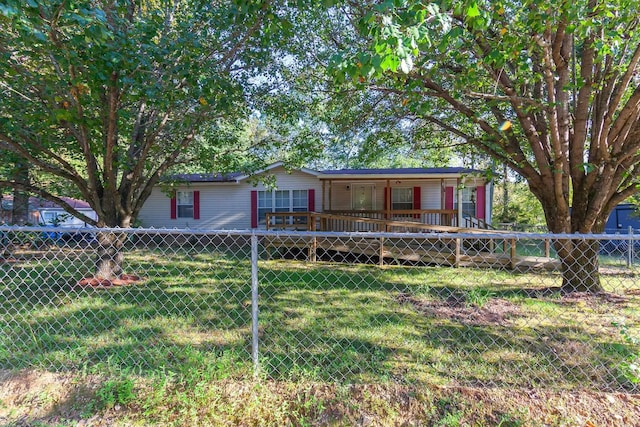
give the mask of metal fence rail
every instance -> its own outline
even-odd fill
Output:
[[[205,372],[219,378],[258,375],[273,379],[293,380],[305,378],[321,381],[427,383],[504,387],[591,388],[601,390],[638,392],[640,305],[639,259],[640,238],[637,234],[588,236],[535,234],[353,233],[242,231],[207,232],[190,230],[18,228],[0,226],[0,369],[38,368],[42,369],[184,373]],[[602,293],[562,293],[563,265],[556,252],[567,241],[577,248],[595,248]],[[122,268],[117,277],[94,277],[100,250],[98,232],[110,232],[121,237]]]

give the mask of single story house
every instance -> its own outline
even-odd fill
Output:
[[[431,224],[486,228],[490,222],[492,210],[492,185],[481,171],[459,167],[378,169],[348,169],[317,171],[309,169],[287,170],[280,161],[251,176],[240,172],[226,175],[214,174],[185,174],[171,177],[178,182],[173,193],[167,194],[157,185],[140,212],[139,219],[144,227],[201,229],[210,230],[266,228],[267,213],[310,212],[391,220],[406,220]],[[265,174],[272,175],[273,188],[250,178]]]
[[[73,216],[58,205],[50,201],[35,197],[29,197],[28,222],[33,225],[50,226],[58,226],[68,228],[74,228],[85,227],[88,225],[84,221]],[[0,207],[0,221],[9,225],[12,221],[13,197],[9,195],[4,195]],[[60,198],[80,212],[93,219],[97,218],[95,211],[90,206],[87,202],[80,200],[67,197]]]

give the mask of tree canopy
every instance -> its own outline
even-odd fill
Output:
[[[261,78],[261,68],[272,60],[272,50],[282,43],[289,31],[287,1],[215,0],[107,0],[85,1],[63,0],[10,0],[0,4],[0,150],[11,153],[17,164],[28,163],[32,180],[17,179],[9,174],[0,174],[0,187],[11,187],[51,200],[85,222],[100,227],[130,227],[161,177],[178,165],[207,164],[210,171],[245,170],[261,160],[259,146],[265,139],[237,138],[244,131],[253,108],[252,94],[269,90],[269,81]],[[110,279],[121,272],[124,235],[102,232],[97,234],[99,243],[95,276]],[[77,195],[88,202],[97,215],[97,220],[87,217],[65,202],[52,183],[72,184]]]
[[[229,135],[242,127],[250,112],[248,92],[252,86],[251,79],[269,56],[263,45],[277,42],[276,35],[287,23],[275,15],[277,2],[176,0],[138,1],[91,1],[45,0],[24,2],[9,1],[0,6],[0,87],[3,99],[0,109],[0,147],[28,161],[32,169],[71,183],[96,212],[99,219],[84,218],[87,222],[102,226],[130,226],[160,176],[174,166],[203,159],[216,171],[239,167],[242,151],[249,149]],[[3,179],[0,185],[18,187],[68,207],[48,186]]]

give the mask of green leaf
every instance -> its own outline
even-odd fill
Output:
[[[477,3],[473,3],[468,7],[467,12],[467,17],[470,18],[474,18],[480,16],[480,12]]]

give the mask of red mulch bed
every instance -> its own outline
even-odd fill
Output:
[[[96,289],[107,289],[111,288],[131,285],[141,281],[142,280],[139,276],[127,274],[121,274],[118,278],[112,279],[106,279],[98,277],[86,277],[78,281],[77,285],[82,287]]]

